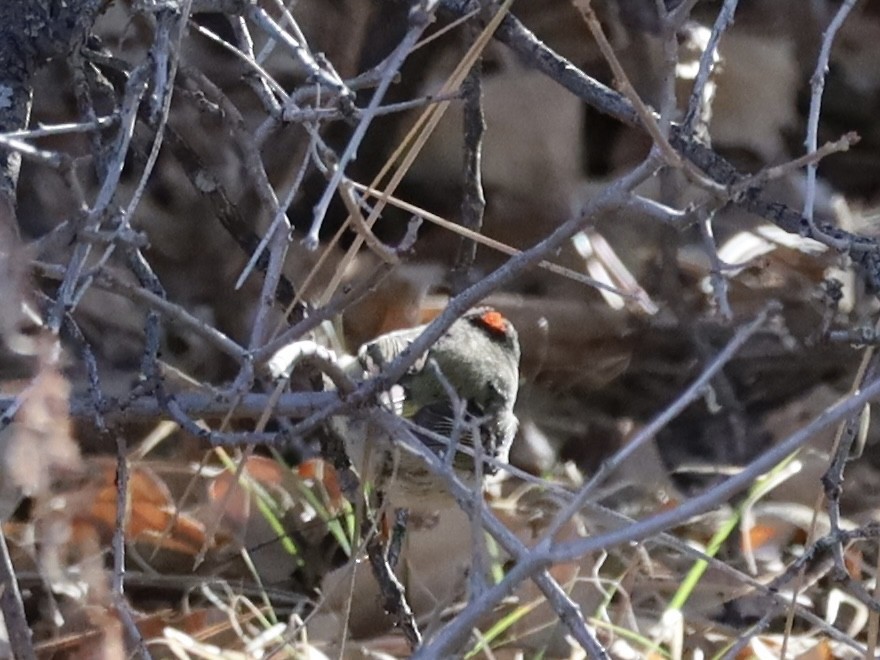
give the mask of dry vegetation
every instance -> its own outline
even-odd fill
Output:
[[[0,7],[0,365],[1,654],[19,657],[403,657],[822,658],[875,657],[880,626],[880,438],[869,403],[880,395],[877,343],[880,246],[871,221],[880,199],[880,10],[868,0],[515,0],[5,0]],[[518,432],[508,477],[481,496],[459,491],[460,507],[371,526],[325,424],[331,416],[369,414],[410,355],[340,398],[318,372],[328,365],[313,359],[282,388],[271,380],[265,364],[280,347],[304,338],[349,353],[383,332],[430,322],[419,343],[425,349],[469,307],[488,302],[515,322],[523,349]]]

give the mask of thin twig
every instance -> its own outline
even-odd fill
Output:
[[[622,93],[631,103],[640,120],[641,124],[651,137],[659,150],[666,163],[677,168],[682,167],[682,160],[678,153],[673,149],[660,127],[657,117],[653,111],[647,107],[635,90],[606,36],[589,0],[576,0],[575,5],[581,13],[600,49],[604,58],[611,68],[616,82]]]
[[[697,75],[694,81],[686,115],[682,123],[682,130],[689,135],[703,127],[697,126],[697,121],[704,122],[706,107],[704,103],[704,95],[706,86],[713,72],[718,58],[717,53],[718,44],[723,34],[733,21],[735,12],[738,4],[738,0],[725,0],[713,26],[707,45],[701,56]]]
[[[69,154],[61,152],[52,151],[38,148],[24,141],[23,138],[14,137],[9,134],[0,134],[0,145],[6,150],[13,151],[30,160],[60,171],[61,170],[72,167],[72,159]]]
[[[345,173],[345,169],[356,153],[387,91],[405,60],[430,22],[430,16],[414,8],[410,15],[411,21],[410,28],[387,61],[385,73],[375,90],[369,104],[365,109],[344,151],[340,156],[330,179],[321,198],[315,206],[312,224],[305,240],[305,245],[314,249],[318,247],[319,233],[331,201]]]
[[[832,142],[827,142],[816,150],[808,153],[779,165],[765,168],[731,187],[731,192],[735,195],[745,192],[750,188],[763,186],[766,182],[780,178],[809,165],[818,163],[829,155],[845,152],[860,141],[861,137],[855,131],[847,133],[837,140]]]
[[[294,180],[273,218],[266,233],[252,253],[247,263],[241,272],[235,284],[235,289],[240,289],[245,281],[259,261],[267,244],[280,240],[277,233],[282,228],[286,230],[285,239],[291,228],[286,214],[298,192],[305,178],[311,159],[309,155],[311,150],[307,148]]]
[[[723,272],[725,265],[719,257],[712,224],[714,213],[703,211],[697,213],[700,220],[698,224],[703,245],[703,249],[710,261],[711,266],[709,278],[717,310],[726,321],[731,321],[734,316],[728,297],[728,281]]]
[[[486,202],[483,189],[481,161],[482,157],[483,137],[486,129],[482,101],[482,58],[477,58],[462,85],[463,102],[463,197],[461,207],[461,225],[475,233],[481,233]],[[471,269],[476,256],[477,243],[462,236],[459,242],[458,253],[450,274],[454,294],[460,291],[469,283]]]
[[[117,492],[115,525],[112,542],[113,558],[112,585],[112,596],[117,612],[126,634],[130,645],[134,647],[138,656],[147,659],[151,658],[142,634],[138,627],[125,596],[126,567],[125,563],[126,549],[126,526],[128,521],[130,489],[127,451],[124,437],[117,434],[116,439],[117,454],[116,483]]]
[[[153,657],[148,648],[129,605],[125,598],[118,594],[114,596],[114,606],[128,637],[129,644],[134,647],[134,653],[144,660],[149,660]]]
[[[367,543],[367,552],[372,569],[383,597],[383,606],[386,612],[394,617],[412,651],[420,646],[422,639],[413,611],[406,599],[403,586],[395,575],[387,556],[379,535],[374,533]]]
[[[144,395],[128,399],[109,397],[104,399],[98,411],[109,424],[121,421],[153,421],[168,418],[154,396]],[[338,400],[338,396],[331,392],[296,392],[282,395],[276,405],[276,415],[302,418],[322,409]],[[211,392],[185,392],[175,396],[178,408],[191,418],[221,418],[229,409],[229,402]],[[234,419],[253,419],[260,416],[269,400],[269,394],[246,394],[236,407],[233,414]],[[95,414],[94,401],[89,397],[72,397],[70,404],[71,417],[90,419]],[[19,404],[20,397],[0,395],[0,414]]]
[[[129,477],[127,451],[125,440],[122,435],[116,434],[116,487],[117,491],[115,528],[112,542],[113,556],[112,589],[115,595],[120,597],[124,596],[125,564],[127,513],[130,509],[129,504]]]
[[[333,94],[340,97],[353,96],[351,92],[335,72],[319,65],[304,42],[301,32],[297,35],[303,43],[298,42],[296,38],[283,29],[260,5],[252,4],[248,8],[248,17],[268,35],[287,48],[288,52],[308,71],[310,76],[318,83],[329,90]],[[289,25],[295,26],[295,22]]]
[[[654,200],[634,194],[632,193],[629,204],[630,208],[639,213],[661,222],[677,228],[682,229],[691,224],[695,223],[697,219],[693,213],[687,210],[678,210]]]
[[[130,76],[126,85],[126,92],[119,112],[120,126],[112,158],[108,164],[105,176],[94,204],[88,214],[85,226],[91,228],[97,228],[117,189],[137,118],[138,107],[146,90],[148,71],[147,67],[141,66],[134,70]],[[88,243],[78,242],[75,248],[56,296],[56,302],[47,315],[47,327],[55,333],[60,326],[64,312],[69,311],[81,272],[92,247]]]
[[[832,45],[837,32],[858,0],[844,0],[835,14],[823,36],[815,70],[811,78],[811,94],[807,125],[807,134],[805,142],[807,153],[817,152],[818,136],[818,127],[826,75]],[[813,226],[814,207],[815,201],[817,164],[813,162],[808,164],[803,214],[809,224]]]
[[[247,360],[247,350],[221,331],[192,314],[182,306],[166,299],[141,286],[134,285],[121,279],[111,271],[105,270],[97,274],[95,282],[98,287],[144,304],[149,308],[159,312],[169,320],[178,324],[202,338],[223,353],[241,362]],[[63,278],[65,268],[62,266],[37,262],[31,262],[36,271],[46,277],[54,279]]]
[[[399,263],[399,257],[394,249],[384,244],[375,234],[364,218],[359,207],[359,201],[354,192],[353,187],[347,180],[343,180],[340,184],[339,192],[355,230],[374,254],[387,264],[392,265]]]
[[[15,570],[10,556],[5,533],[0,529],[0,589],[0,610],[3,616],[10,649],[13,657],[23,660],[35,660],[36,656],[33,645],[31,628],[28,623]]]
[[[115,114],[110,116],[96,117],[94,121],[89,121],[74,123],[50,124],[49,125],[39,124],[34,128],[12,131],[2,134],[3,138],[27,140],[53,136],[81,133],[95,132],[115,127],[118,122],[118,118]]]

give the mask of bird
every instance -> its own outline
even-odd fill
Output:
[[[514,410],[519,383],[520,346],[515,327],[501,313],[490,307],[477,307],[466,312],[408,369],[384,399],[385,407],[410,422],[409,426],[417,440],[452,467],[459,478],[472,489],[478,486],[479,477],[495,475],[499,464],[505,463],[518,426]],[[356,472],[393,506],[424,512],[446,508],[456,502],[444,479],[429,468],[424,460],[393,439],[387,428],[367,416],[337,418],[334,428],[343,441],[349,458]],[[423,332],[426,325],[384,334],[362,346],[357,353],[356,379],[361,380],[376,374],[397,357]]]
[[[511,322],[493,307],[479,306],[464,312],[408,369],[399,380],[378,398],[380,407],[404,420],[416,441],[443,460],[470,489],[482,489],[481,478],[493,476],[506,460],[518,426],[514,410],[519,384],[520,347],[517,332]],[[341,441],[351,465],[363,485],[390,506],[426,514],[454,506],[456,500],[441,475],[429,468],[425,460],[401,441],[399,432],[368,411],[356,411],[332,417],[327,427]],[[386,333],[362,345],[354,355],[337,357],[333,352],[312,342],[297,342],[282,349],[270,360],[269,369],[277,376],[289,376],[298,359],[315,356],[342,369],[355,385],[376,375],[406,350],[427,326],[420,326]]]

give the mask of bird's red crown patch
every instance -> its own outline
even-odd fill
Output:
[[[506,334],[507,330],[506,321],[505,317],[497,311],[493,310],[485,311],[480,317],[480,320],[487,329],[493,332],[501,334]]]

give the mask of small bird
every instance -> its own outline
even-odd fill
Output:
[[[479,307],[467,311],[415,362],[392,390],[388,401],[393,411],[413,423],[415,436],[428,448],[446,461],[467,484],[475,486],[478,472],[475,458],[489,458],[495,461],[480,463],[482,475],[495,474],[498,462],[505,463],[518,425],[513,410],[519,383],[520,346],[515,328],[500,312],[488,307]],[[386,431],[369,418],[338,418],[334,428],[343,439],[350,460],[363,481],[371,482],[392,506],[417,510],[437,510],[452,505],[454,501],[443,480],[430,470],[422,459],[390,439]],[[357,355],[358,379],[369,377],[402,353],[425,328],[421,326],[382,335],[361,347]]]
[[[520,346],[515,328],[501,313],[489,307],[477,307],[466,312],[418,359],[382,399],[386,408],[411,422],[413,434],[428,448],[447,462],[467,485],[477,487],[477,474],[490,475],[496,472],[498,463],[506,463],[518,423],[513,411],[519,384]],[[392,439],[386,427],[368,414],[334,417],[328,426],[343,442],[349,459],[364,485],[369,484],[389,506],[425,513],[441,510],[455,503],[443,479],[430,470],[424,461],[402,443]],[[356,356],[338,359],[332,352],[311,342],[300,342],[282,349],[270,361],[270,368],[276,376],[289,375],[294,363],[303,357],[315,355],[324,360],[332,360],[355,381],[362,381],[377,373],[402,353],[424,331],[425,325],[382,335],[360,347]],[[477,463],[482,458],[494,460]]]

